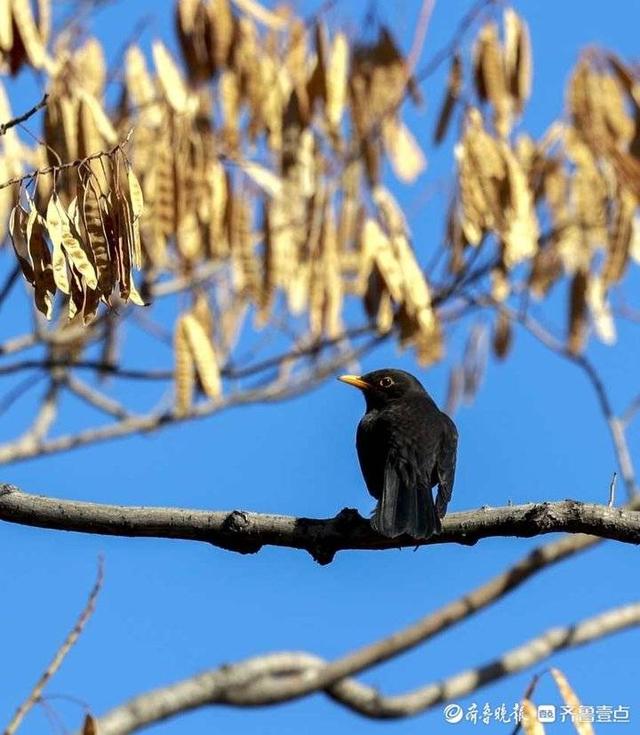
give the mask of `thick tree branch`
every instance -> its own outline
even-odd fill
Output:
[[[125,735],[171,717],[206,705],[221,704],[243,707],[252,707],[288,701],[300,696],[298,690],[290,691],[289,679],[309,676],[312,680],[323,681],[318,673],[328,666],[324,660],[311,654],[294,652],[273,654],[222,667],[139,696],[114,709],[98,720],[98,729],[101,735]],[[386,696],[371,687],[350,679],[339,680],[324,688],[332,699],[359,714],[376,719],[399,718],[415,715],[449,700],[461,698],[495,681],[523,670],[551,656],[554,652],[583,645],[611,634],[640,624],[640,602],[611,610],[569,626],[553,628],[515,648],[483,666],[465,670],[455,675],[400,695]],[[321,691],[319,685],[309,691]]]
[[[345,509],[332,519],[299,518],[240,511],[209,511],[174,508],[122,506],[56,499],[25,493],[9,485],[1,485],[0,490],[0,519],[18,524],[62,530],[129,537],[152,537],[202,541],[239,553],[256,553],[262,546],[269,545],[307,550],[320,564],[329,563],[337,551],[349,549],[374,550],[416,546],[416,541],[407,537],[389,539],[376,534],[369,522],[352,509]],[[633,544],[640,544],[640,514],[630,510],[566,500],[552,503],[535,503],[454,513],[445,518],[443,533],[419,544],[458,543],[471,546],[483,537],[529,537],[555,532],[583,533]]]

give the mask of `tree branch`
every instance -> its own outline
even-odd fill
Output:
[[[498,310],[512,321],[519,324],[548,349],[578,366],[585,373],[593,388],[601,411],[607,424],[622,477],[630,500],[640,493],[636,480],[634,467],[625,433],[627,422],[624,415],[620,418],[616,414],[604,383],[597,370],[584,354],[574,355],[565,344],[552,334],[539,322],[527,313],[518,312],[505,304],[497,301],[491,297],[481,296],[479,297],[465,297],[467,302],[483,307],[489,306]]]
[[[221,704],[243,707],[251,707],[289,701],[300,696],[296,691],[292,694],[288,686],[289,677],[306,677],[321,680],[318,675],[327,665],[323,659],[306,653],[286,652],[249,659],[239,663],[225,666],[139,696],[112,710],[97,721],[100,735],[125,735],[157,722],[206,705]],[[570,626],[553,628],[515,648],[483,666],[465,670],[452,676],[400,695],[388,696],[381,694],[375,689],[351,679],[342,679],[325,688],[328,695],[336,702],[359,714],[376,719],[400,718],[415,715],[446,701],[463,697],[495,681],[523,670],[551,656],[554,652],[580,646],[614,633],[640,624],[640,602],[613,609]],[[321,691],[318,686],[310,691]]]
[[[21,271],[20,265],[16,263],[7,275],[0,289],[0,309],[11,292],[12,289],[19,279]]]
[[[65,384],[69,391],[88,404],[97,409],[105,413],[118,419],[125,420],[131,416],[130,412],[121,404],[117,401],[83,382],[72,374],[65,376]]]
[[[0,124],[0,136],[4,136],[8,130],[26,121],[34,115],[41,109],[47,105],[48,99],[48,95],[46,92],[40,101],[28,111],[21,115],[10,120],[5,123]]]
[[[90,370],[124,379],[162,381],[172,380],[176,377],[174,368],[158,369],[130,368],[103,360],[77,359],[72,357],[57,359],[49,357],[44,357],[40,359],[33,358],[0,365],[0,375],[9,375],[33,369],[51,370],[57,368]],[[299,346],[260,361],[241,367],[234,367],[232,363],[221,367],[221,376],[236,379],[251,377],[263,372],[279,368],[285,363],[291,363],[306,357],[320,354],[323,350],[337,346],[349,340],[370,335],[376,331],[372,324],[366,324],[346,330],[341,336],[317,340],[304,346]],[[383,335],[375,338],[382,341],[387,335]]]
[[[288,399],[310,390],[346,364],[361,357],[378,343],[378,337],[374,337],[361,346],[342,351],[334,357],[314,363],[311,367],[291,379],[288,372],[284,379],[278,378],[265,385],[232,393],[219,400],[209,400],[196,404],[187,413],[177,414],[172,410],[156,411],[143,415],[133,416],[105,425],[50,439],[43,438],[39,441],[26,443],[21,439],[0,445],[0,465],[42,456],[131,435],[158,430],[166,426],[213,415],[229,408],[262,402],[274,402]]]
[[[120,142],[108,150],[100,151],[83,158],[34,170],[26,174],[6,180],[0,184],[0,190],[10,186],[32,180],[38,177],[52,173],[56,173],[71,168],[77,168],[91,161],[107,157],[113,156],[116,151],[123,149],[128,142],[134,129],[130,129],[126,137]]]
[[[243,553],[255,553],[266,545],[306,550],[321,564],[329,563],[337,551],[349,549],[374,550],[446,543],[472,545],[481,539],[491,537],[529,537],[556,532],[582,533],[632,544],[640,544],[640,514],[634,511],[568,500],[548,503],[534,503],[453,513],[445,519],[442,534],[420,543],[406,536],[391,540],[376,533],[369,522],[352,509],[345,509],[332,519],[299,518],[242,511],[210,511],[174,508],[122,506],[57,499],[26,493],[10,485],[0,485],[0,520],[24,525],[79,532],[128,537],[150,537],[203,541],[222,548]]]

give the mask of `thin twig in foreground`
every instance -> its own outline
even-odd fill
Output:
[[[618,473],[614,472],[612,478],[609,488],[609,492],[608,507],[613,507],[615,500],[615,493],[617,478],[617,474]]]
[[[45,93],[39,103],[38,103],[28,111],[21,115],[12,119],[5,123],[0,124],[0,136],[5,135],[8,130],[26,121],[34,115],[41,109],[46,106],[48,99],[48,94]]]
[[[45,686],[58,670],[66,656],[78,639],[94,611],[97,598],[102,587],[104,576],[104,566],[102,557],[99,556],[96,580],[86,603],[73,628],[69,633],[63,643],[57,651],[49,665],[38,680],[27,699],[20,705],[11,721],[5,730],[3,735],[13,735],[28,712],[40,699]]]
[[[0,290],[0,307],[2,306],[9,295],[13,287],[18,281],[21,270],[19,264],[16,263],[13,268],[8,274]]]
[[[58,165],[54,165],[34,170],[26,174],[7,180],[0,185],[0,190],[10,186],[34,179],[37,177],[64,170],[71,168],[77,168],[91,161],[106,157],[113,156],[116,151],[123,149],[128,142],[133,132],[133,127],[123,140],[110,149],[97,152],[82,159],[77,159]]]

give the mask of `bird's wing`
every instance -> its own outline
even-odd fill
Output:
[[[436,470],[438,478],[438,491],[436,501],[436,510],[439,518],[443,518],[446,512],[448,504],[451,499],[455,476],[458,434],[455,424],[446,414],[442,413],[443,428],[440,446],[436,462]]]
[[[356,448],[363,476],[369,492],[374,498],[380,499],[384,482],[385,458],[387,449],[383,434],[378,428],[377,432],[375,426],[363,420],[359,424],[356,437]]]

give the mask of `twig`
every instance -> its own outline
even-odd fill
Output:
[[[124,146],[128,143],[134,129],[130,129],[125,139],[120,142],[112,148],[108,150],[95,153],[82,159],[77,159],[61,164],[52,165],[44,168],[34,170],[26,174],[7,180],[0,184],[0,190],[10,186],[34,179],[36,177],[72,168],[76,168],[82,166],[91,161],[105,157],[112,157],[118,150],[122,150]]]
[[[29,349],[37,345],[39,342],[38,336],[34,333],[30,333],[15,337],[10,339],[0,345],[0,356],[11,354]]]
[[[32,388],[36,386],[39,381],[43,380],[46,376],[42,375],[33,376],[32,374],[28,375],[9,391],[0,399],[0,416],[7,412],[12,407],[14,403]]]
[[[530,699],[542,675],[543,674],[539,673],[534,675],[524,691],[521,701]],[[516,723],[511,735],[518,735],[522,727],[522,719],[519,719]]]
[[[33,369],[44,369],[49,370],[57,368],[82,369],[93,370],[126,379],[155,380],[166,381],[175,378],[174,369],[149,369],[129,368],[99,360],[88,360],[44,358],[42,359],[27,359],[12,363],[0,365],[0,375],[6,375]],[[221,369],[221,374],[225,377],[236,379],[250,377],[262,372],[280,367],[284,362],[294,362],[306,356],[319,354],[325,349],[354,338],[369,335],[375,329],[370,325],[364,325],[346,331],[337,337],[315,341],[309,345],[285,352],[238,369],[229,364]]]
[[[629,498],[635,497],[639,493],[632,460],[625,434],[625,420],[616,416],[614,410],[603,381],[595,368],[586,356],[572,354],[563,342],[558,339],[527,313],[520,313],[497,301],[490,297],[481,296],[479,297],[465,297],[468,302],[482,306],[490,306],[507,315],[514,323],[518,323],[550,350],[578,366],[585,374],[591,383],[594,390],[603,415],[608,426],[620,470]]]
[[[406,63],[407,69],[407,76],[411,76],[419,60],[423,47],[428,27],[435,3],[435,0],[423,0],[413,39]]]
[[[221,371],[224,376],[235,379],[249,377],[264,371],[281,367],[283,363],[296,361],[304,357],[320,354],[326,348],[337,346],[346,341],[360,337],[371,335],[376,329],[370,324],[367,324],[351,328],[336,337],[316,340],[303,347],[297,347],[292,350],[240,368],[235,368],[231,365],[225,366]]]
[[[60,452],[137,433],[155,431],[170,425],[210,416],[234,407],[261,402],[275,402],[291,398],[309,390],[314,386],[319,384],[341,367],[359,358],[378,344],[379,338],[375,337],[359,347],[343,351],[334,357],[314,363],[309,369],[299,374],[293,380],[283,381],[279,379],[265,385],[232,393],[220,400],[210,400],[194,405],[189,412],[179,415],[171,411],[154,412],[141,416],[133,416],[108,425],[87,429],[74,434],[65,435],[35,443],[26,443],[20,439],[0,446],[0,465]]]
[[[100,360],[75,360],[71,358],[58,359],[52,358],[45,358],[41,359],[26,359],[12,363],[0,365],[0,375],[7,375],[34,369],[52,370],[59,369],[87,369],[128,379],[161,380],[171,380],[174,376],[174,370],[167,370],[139,369],[122,367],[118,365]]]
[[[615,500],[615,493],[617,478],[617,473],[614,471],[609,488],[609,492],[608,507],[613,507]]]
[[[98,568],[96,580],[90,593],[86,604],[75,624],[63,643],[57,651],[48,667],[37,681],[28,698],[19,707],[5,730],[3,735],[13,735],[30,709],[36,703],[40,701],[42,693],[46,685],[60,667],[64,659],[78,639],[94,611],[97,598],[103,583],[103,561],[101,556],[98,560]]]
[[[142,34],[155,18],[152,14],[147,14],[139,18],[131,32],[121,45],[115,56],[104,82],[104,88],[108,89],[122,71],[124,66],[124,61],[127,50],[137,42]]]
[[[640,410],[640,395],[637,395],[631,402],[620,417],[620,422],[625,429],[632,421],[636,415]]]
[[[61,378],[58,376],[51,379],[44,397],[36,415],[29,429],[21,436],[16,441],[16,445],[22,448],[23,451],[32,451],[39,446],[51,427],[56,418],[58,406],[58,401],[62,382]]]
[[[0,290],[0,309],[9,295],[13,287],[17,282],[19,278],[21,270],[19,264],[15,264],[7,276]]]
[[[38,103],[28,111],[22,115],[14,118],[5,123],[0,124],[0,136],[5,135],[8,130],[26,121],[47,105],[48,98],[48,94],[45,93],[39,103]]]
[[[46,717],[53,733],[60,733],[64,735],[68,732],[65,726],[62,718],[52,705],[44,699],[40,699],[38,703]]]
[[[150,293],[153,298],[159,298],[177,293],[203,284],[216,275],[223,269],[223,264],[218,261],[213,261],[204,264],[191,273],[176,276],[170,279],[153,283],[150,288]]]
[[[65,379],[65,383],[71,392],[93,407],[118,419],[126,419],[130,417],[130,413],[117,401],[88,385],[70,373]]]
[[[416,80],[421,82],[433,74],[456,50],[459,46],[463,37],[483,11],[488,7],[495,4],[495,0],[478,0],[461,19],[456,30],[448,43],[437,52],[434,55],[416,75]]]

